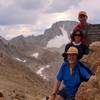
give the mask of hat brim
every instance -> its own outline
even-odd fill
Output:
[[[62,53],[63,58],[64,57],[67,57],[67,53],[63,52],[65,53]]]

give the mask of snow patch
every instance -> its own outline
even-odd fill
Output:
[[[57,36],[52,39],[49,41],[48,40],[47,48],[55,47],[60,48],[61,46],[70,42],[68,35],[68,32],[64,29],[64,25],[63,27],[59,27],[63,35]]]
[[[45,70],[45,69],[50,67],[50,65],[48,65],[41,67],[37,72],[37,74],[41,76],[42,77],[44,78],[42,79],[48,79],[45,75],[44,76],[42,72]]]
[[[15,59],[21,62],[26,62],[26,60],[22,60],[19,58],[17,58]]]
[[[36,58],[38,58],[39,54],[38,52],[34,53],[31,55]]]

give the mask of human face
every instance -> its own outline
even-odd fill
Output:
[[[77,54],[73,53],[69,54],[68,53],[67,57],[69,64],[75,64],[77,61]]]
[[[79,31],[77,31],[74,35],[74,42],[79,43],[81,40],[81,35]]]
[[[85,15],[79,15],[78,20],[79,18],[80,23],[82,23],[83,24],[87,22],[87,16]]]

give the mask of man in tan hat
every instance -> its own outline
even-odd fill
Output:
[[[57,79],[54,86],[53,91],[50,98],[48,99],[51,100],[75,100],[75,96],[80,85],[83,81],[87,81],[91,78],[89,77],[93,77],[92,74],[93,76],[92,72],[90,72],[79,64],[77,57],[78,56],[78,52],[77,48],[73,47],[70,47],[66,53],[67,57],[67,60],[69,61],[64,62],[61,67],[57,75],[56,79]],[[61,86],[62,80],[64,85],[62,88],[62,89],[59,90],[60,84]]]

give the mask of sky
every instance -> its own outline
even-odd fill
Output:
[[[45,30],[45,29],[50,28],[52,24],[58,21],[68,21],[66,20],[78,21],[77,17],[78,13],[78,12],[82,10],[87,12],[88,16],[88,21],[89,23],[98,24],[100,23],[100,0],[8,0],[10,1],[4,0],[0,0],[0,35],[7,39],[10,39],[19,35],[25,35],[23,36],[33,35],[38,36],[36,35],[43,34]]]

